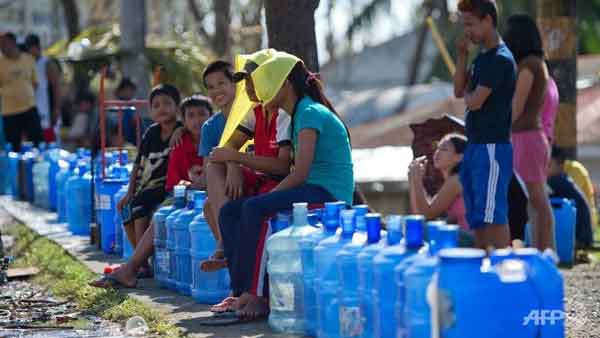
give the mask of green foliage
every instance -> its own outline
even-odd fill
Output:
[[[147,36],[145,54],[148,60],[148,72],[152,73],[159,64],[164,69],[160,76],[164,82],[174,83],[185,95],[203,91],[202,83],[200,74],[212,56],[195,33],[186,32],[181,34],[174,34],[164,37],[152,35]],[[70,42],[63,40],[57,42],[46,50],[47,55],[64,61],[72,66],[73,73],[88,75],[87,81],[96,76],[102,66],[117,62],[126,53],[119,48],[120,32],[117,24],[110,27],[91,27],[86,29]]]
[[[45,238],[35,234],[25,226],[21,224],[16,224],[8,228],[8,233],[12,234],[17,240],[12,252],[16,257],[15,266],[34,266],[40,269],[40,273],[35,277],[34,282],[50,289],[55,296],[72,300],[85,312],[92,315],[97,315],[112,321],[123,322],[135,315],[142,316],[148,324],[152,333],[160,337],[171,338],[182,337],[179,329],[161,319],[160,314],[137,301],[129,298],[125,295],[113,290],[107,290],[91,287],[87,283],[97,276],[56,244]]]

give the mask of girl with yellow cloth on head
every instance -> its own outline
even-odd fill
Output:
[[[230,272],[232,283],[241,295],[233,305],[239,316],[245,318],[261,318],[269,313],[269,305],[266,294],[261,294],[260,279],[255,279],[255,272],[261,270],[261,262],[256,260],[257,253],[263,250],[265,238],[261,236],[261,229],[264,219],[278,212],[291,209],[293,203],[304,202],[315,204],[340,200],[352,205],[354,187],[353,168],[349,135],[346,127],[324,94],[321,83],[316,76],[309,71],[301,60],[294,56],[283,52],[276,52],[271,58],[253,71],[250,75],[257,97],[268,112],[281,109],[292,118],[292,144],[294,152],[294,169],[269,193],[253,197],[239,199],[228,203],[220,211],[220,223],[227,260],[237,260],[238,267]]]

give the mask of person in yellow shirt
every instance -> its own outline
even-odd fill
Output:
[[[7,142],[10,142],[15,150],[19,152],[23,135],[37,146],[43,139],[40,117],[36,108],[36,103],[34,91],[36,86],[36,68],[34,59],[28,54],[19,52],[15,35],[9,32],[2,35],[0,39],[0,50],[3,54],[0,58],[0,95],[2,103],[0,110],[2,114],[4,131]]]
[[[592,222],[592,227],[598,226],[598,215],[597,211],[593,184],[588,171],[583,164],[577,161],[573,160],[566,160],[563,166],[564,171],[567,175],[572,178],[575,183],[583,193],[590,207],[590,210]]]

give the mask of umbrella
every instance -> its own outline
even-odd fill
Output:
[[[414,135],[412,146],[413,153],[415,158],[426,156],[428,160],[424,183],[425,189],[430,196],[434,196],[438,192],[442,185],[444,180],[442,174],[433,165],[433,154],[437,148],[437,144],[441,138],[450,133],[456,133],[465,134],[465,126],[464,121],[456,117],[449,115],[444,115],[443,117],[430,119],[418,124],[411,124],[410,127]],[[510,184],[508,197],[509,201],[509,222],[511,234],[511,239],[524,239],[524,233],[525,225],[528,221],[527,210],[528,194],[525,186],[523,182],[515,172]]]

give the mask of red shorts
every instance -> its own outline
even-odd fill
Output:
[[[254,196],[264,194],[269,192],[275,188],[280,182],[280,181],[246,167],[242,167],[242,171],[244,179],[244,196]]]

